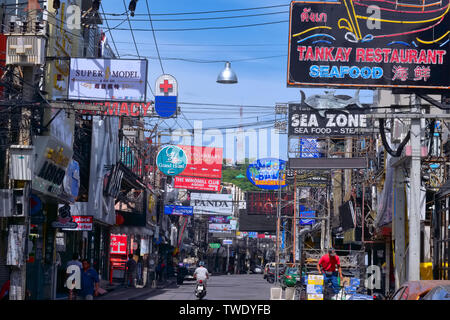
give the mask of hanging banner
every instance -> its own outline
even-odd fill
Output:
[[[221,179],[214,179],[198,178],[192,177],[176,176],[174,183],[174,188],[193,190],[212,191],[216,192],[220,191],[221,183]]]
[[[185,151],[188,161],[188,165],[181,175],[194,177],[211,178],[215,178],[220,179],[222,175],[223,153],[223,148],[202,147],[198,146],[177,145]]]
[[[449,1],[431,2],[419,1],[411,2],[371,1],[342,0],[330,2],[311,2],[295,1],[291,2],[290,17],[287,86],[319,87],[317,86],[376,88],[389,87],[408,88],[449,89],[448,74],[450,74],[448,51],[449,47],[448,36],[450,32]]]

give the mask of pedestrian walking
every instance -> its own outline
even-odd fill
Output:
[[[71,259],[67,264],[67,268],[68,267],[73,265],[78,267],[79,268],[80,276],[83,269],[82,263],[79,260],[79,256],[76,252],[72,257],[72,261]],[[77,295],[78,291],[77,289],[69,289],[69,294],[68,299],[71,300],[76,300]],[[72,282],[74,285],[75,279]]]
[[[80,296],[85,300],[93,300],[93,296],[98,296],[99,292],[98,293],[99,287],[99,278],[98,274],[95,269],[91,268],[90,264],[87,259],[82,260],[82,265],[83,269],[81,273],[81,285]]]
[[[136,270],[137,264],[135,260],[133,258],[133,254],[129,254],[128,257],[129,258],[126,264],[126,269],[127,278],[126,276],[127,282],[127,287],[132,286],[134,286],[134,281],[136,274]]]

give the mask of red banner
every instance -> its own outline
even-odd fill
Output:
[[[195,190],[212,191],[216,192],[220,191],[220,187],[221,179],[210,179],[190,177],[175,176],[174,188],[187,189]]]
[[[110,247],[110,253],[113,254],[127,254],[127,235],[125,235],[111,234]]]
[[[178,147],[182,148],[185,152],[188,160],[188,164],[186,168],[180,175],[187,176],[209,178],[221,178],[222,172],[223,152],[223,148],[202,147],[198,146],[190,146],[178,145]]]

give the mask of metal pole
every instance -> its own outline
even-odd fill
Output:
[[[296,259],[296,246],[297,226],[297,218],[296,220],[297,214],[297,171],[295,171],[294,176],[294,210],[293,215],[294,213],[293,222],[293,261],[292,261],[295,265]]]
[[[227,255],[226,270],[226,274],[228,274],[229,264],[229,249],[230,245],[228,243],[227,246]]]
[[[276,285],[278,283],[279,267],[279,257],[280,253],[279,250],[280,244],[279,244],[281,216],[281,188],[280,177],[282,173],[281,169],[279,172],[278,179],[278,191],[277,212],[277,239],[276,244],[277,242],[276,252],[275,281]]]
[[[409,238],[409,250],[408,258],[409,262],[408,269],[408,281],[416,281],[420,280],[420,212],[421,208],[420,204],[421,170],[421,131],[420,118],[411,119],[411,136],[410,141],[412,150],[411,159],[410,186]],[[419,97],[416,94],[415,99],[415,112],[420,113]]]

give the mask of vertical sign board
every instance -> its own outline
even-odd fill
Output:
[[[403,3],[392,1],[369,1],[342,0],[333,2],[311,2],[291,1],[287,82],[288,86],[318,87],[318,86],[375,88],[386,87],[440,89],[449,89],[448,74],[450,74],[448,49],[449,45],[448,37],[450,33],[449,0],[437,1],[407,1]]]
[[[156,90],[155,97],[155,110],[158,115],[162,117],[168,118],[177,113],[177,107],[178,85],[176,79],[172,76],[167,74],[163,74],[156,80],[155,89]]]
[[[123,255],[127,254],[127,235],[111,234],[110,245],[110,253],[113,254],[121,254]]]

